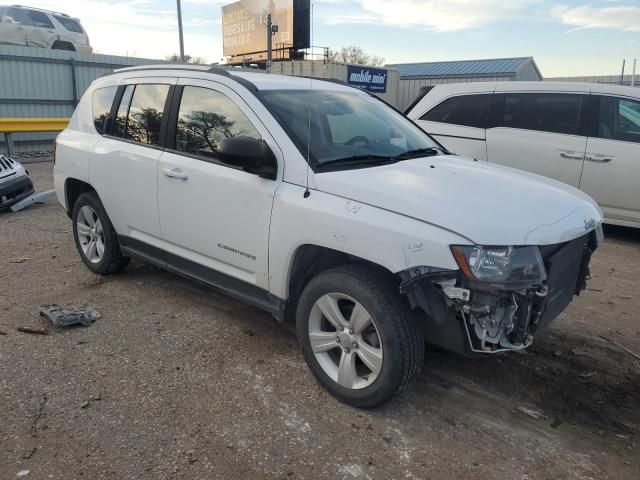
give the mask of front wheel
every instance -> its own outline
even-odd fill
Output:
[[[304,290],[300,298],[296,315],[298,338],[311,371],[320,384],[342,402],[361,408],[372,408],[385,403],[404,390],[412,381],[422,366],[424,355],[424,342],[421,330],[405,298],[401,296],[393,278],[369,266],[356,264],[339,267],[322,273],[311,280]]]

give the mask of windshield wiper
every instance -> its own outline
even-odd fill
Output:
[[[318,167],[320,169],[343,166],[360,166],[384,164],[397,162],[400,158],[389,156],[385,156],[370,154],[366,154],[362,155],[357,155],[333,159],[322,162]]]
[[[410,150],[393,157],[394,158],[399,160],[413,158],[431,156],[439,155],[442,151],[434,147],[427,147],[418,149]]]

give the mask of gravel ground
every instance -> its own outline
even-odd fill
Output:
[[[640,232],[624,229],[606,229],[607,241],[594,257],[590,286],[527,352],[474,360],[431,350],[416,384],[397,400],[378,410],[360,411],[338,403],[314,382],[297,347],[293,326],[277,324],[268,314],[149,266],[134,261],[123,275],[102,278],[88,272],[73,246],[70,221],[54,201],[14,214],[0,214],[0,343],[0,479],[17,478],[19,471],[34,479],[216,478],[447,479],[640,479],[640,362],[601,335],[640,353]],[[47,336],[17,332],[16,327],[45,325],[38,315],[39,304],[78,304],[90,301],[104,316],[90,327],[59,329],[51,327]],[[40,191],[52,185],[50,162],[28,165]],[[540,413],[534,418],[522,412],[524,408]]]

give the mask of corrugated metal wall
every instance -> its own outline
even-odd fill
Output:
[[[116,68],[127,66],[156,63],[164,63],[159,60],[104,55],[82,54],[74,52],[27,47],[0,46],[0,117],[68,117],[72,114],[77,101],[94,79]],[[49,151],[55,134],[49,133],[32,133],[30,134],[13,134],[16,152]],[[5,150],[4,138],[0,138],[0,152]]]
[[[404,79],[400,79],[399,84],[398,103],[397,108],[402,111],[409,107],[419,93],[421,88],[425,86],[441,84],[459,83],[482,82],[507,81],[512,80],[514,77],[505,76],[503,77],[480,77],[476,78],[458,77],[444,78]]]
[[[521,66],[516,71],[515,81],[539,81],[543,80],[542,76],[531,59],[530,61],[523,62]]]
[[[616,84],[621,84],[620,80],[621,75],[602,76],[586,76],[564,77],[545,78],[545,81],[566,82],[580,82],[593,83]],[[622,85],[631,86],[632,75],[624,75]],[[636,74],[635,79],[634,86],[640,87],[640,75]]]
[[[298,76],[325,78],[332,78],[347,82],[347,65],[342,63],[338,63],[318,61],[309,61],[277,62],[273,62],[269,73]],[[388,71],[387,82],[387,93],[377,95],[391,105],[397,107],[398,103],[398,93],[400,80],[398,70],[381,68]]]

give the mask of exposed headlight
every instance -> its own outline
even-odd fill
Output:
[[[546,271],[538,246],[451,246],[452,252],[460,268],[466,276],[476,280],[497,283],[541,282],[546,280]]]

